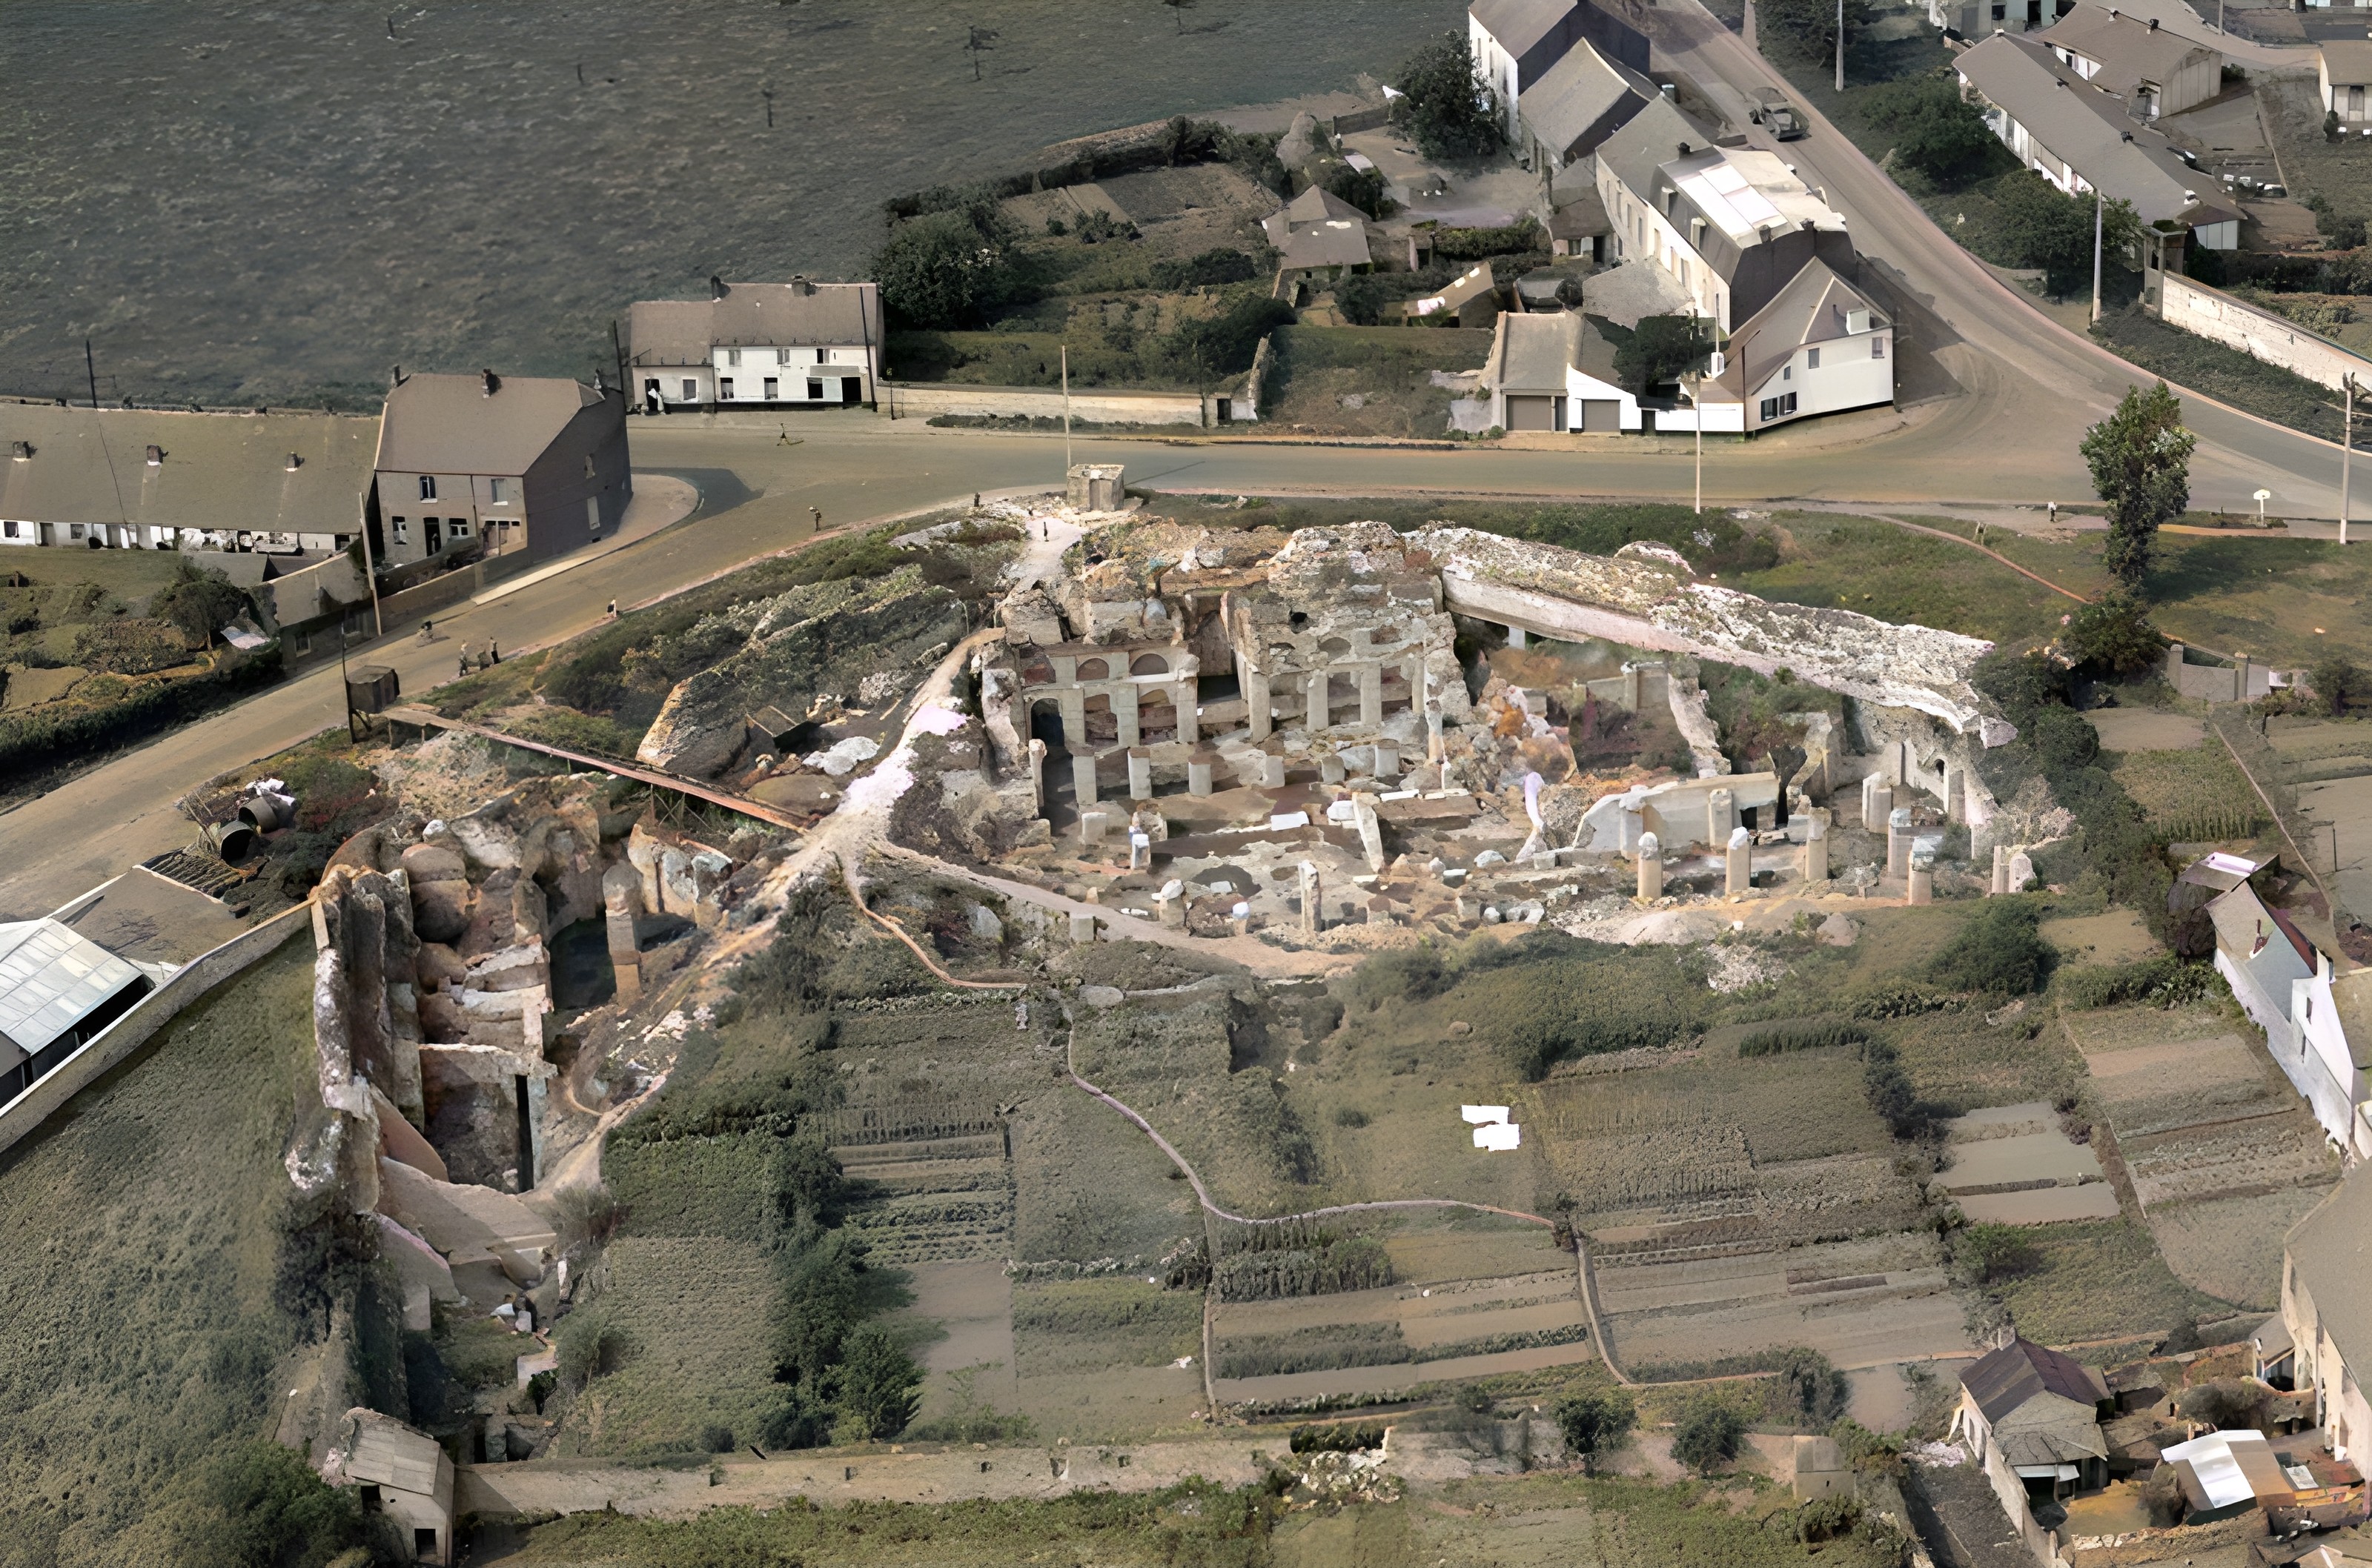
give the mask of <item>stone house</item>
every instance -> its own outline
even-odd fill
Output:
[[[2017,1337],[1971,1365],[1961,1375],[1961,1397],[1950,1432],[1967,1442],[1972,1458],[1989,1466],[1996,1458],[2037,1495],[2061,1496],[2106,1485],[2108,1447],[2099,1419],[2103,1407],[2114,1401],[2099,1372],[2049,1348]]]
[[[2265,1031],[2268,1051],[2312,1110],[2331,1143],[2355,1160],[2372,1157],[2372,969],[2338,975],[2329,957],[2317,950],[2285,912],[2267,906],[2245,879],[2216,896],[2204,906],[2215,934],[2215,964],[2252,1021]]]
[[[487,369],[472,376],[415,375],[401,378],[387,398],[366,518],[374,564],[381,573],[449,557],[525,551],[530,560],[546,559],[617,532],[632,494],[623,393],[564,378],[504,377]]]
[[[1707,431],[1754,432],[1801,418],[1891,403],[1894,397],[1893,323],[1864,294],[1816,256],[1732,335],[1695,393],[1697,414]],[[1658,418],[1659,430],[1679,423]]]
[[[712,278],[708,300],[639,301],[630,307],[628,345],[634,394],[645,414],[703,405],[805,408],[853,406],[875,401],[885,331],[878,284],[819,283],[798,276],[785,284],[730,284]]]
[[[1649,43],[1645,32],[1610,8],[1588,0],[1473,0],[1469,9],[1468,41],[1478,82],[1494,96],[1505,118],[1506,137],[1519,147],[1525,145],[1523,116],[1531,95],[1576,47],[1587,43],[1608,61],[1643,75],[1649,67]]]
[[[1279,253],[1279,268],[1290,280],[1338,279],[1346,273],[1365,271],[1373,263],[1364,213],[1321,188],[1313,186],[1261,221],[1269,244]]]

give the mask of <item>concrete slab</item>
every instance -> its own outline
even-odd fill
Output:
[[[190,888],[137,866],[67,906],[58,918],[81,935],[120,957],[134,962],[180,965],[247,931],[250,923],[232,914],[224,904]]]

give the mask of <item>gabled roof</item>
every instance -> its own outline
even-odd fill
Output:
[[[1506,314],[1498,317],[1496,347],[1489,367],[1489,384],[1501,390],[1562,392],[1567,388],[1567,370],[1576,363],[1577,333],[1584,319],[1576,312]]]
[[[2019,1337],[1969,1365],[1959,1379],[1989,1424],[1996,1423],[2041,1395],[2055,1395],[2088,1409],[2109,1395],[2099,1375],[2066,1355]]]
[[[1777,232],[1808,227],[1842,232],[1845,219],[1812,191],[1778,155],[1759,149],[1706,148],[1669,162],[1658,172],[1701,214],[1741,250]]]
[[[1849,337],[1848,313],[1858,310],[1869,311],[1868,331],[1883,330],[1891,325],[1868,299],[1819,257],[1811,258],[1763,308],[1737,329],[1725,347],[1725,370],[1708,383],[1709,393],[1727,394],[1728,401],[1744,401],[1801,347]]]
[[[2086,0],[2052,27],[2036,35],[2045,45],[2055,45],[2100,64],[2093,82],[2128,99],[2142,81],[2163,85],[2178,71],[2216,52],[2112,6],[2103,6]]]
[[[1366,214],[1321,188],[1313,186],[1285,206],[1262,221],[1270,244],[1280,252],[1280,265],[1287,269],[1367,264],[1371,259],[1366,231]]]
[[[360,1406],[346,1411],[341,1450],[343,1479],[349,1482],[368,1483],[436,1500],[449,1506],[453,1483],[452,1464],[435,1439],[403,1423]]]
[[[1578,0],[1472,0],[1469,13],[1511,56],[1519,58],[1560,26],[1576,6]]]
[[[1600,138],[1661,95],[1655,84],[1643,75],[1605,57],[1587,40],[1579,41],[1521,98],[1520,117],[1534,137],[1561,157],[1589,151],[1596,144],[1579,145],[1595,131]]]
[[[2372,83],[2372,41],[2327,41],[2320,45],[2320,54],[2324,74],[2333,85],[2356,85]]]
[[[2311,1299],[2323,1331],[2330,1335],[2343,1361],[2360,1384],[2372,1367],[2372,1315],[2364,1311],[2364,1303],[2372,1299],[2372,1166],[2359,1164],[2322,1202],[2291,1228],[2285,1246],[2291,1272]]]
[[[145,978],[134,965],[100,947],[57,921],[45,918],[0,925],[0,1072],[10,1068],[60,1039],[129,987],[143,983]]]
[[[276,532],[352,533],[360,530],[363,496],[369,484],[377,420],[314,412],[200,413],[0,402],[0,518],[31,522],[128,524]],[[10,456],[21,441],[30,454],[19,461]],[[157,448],[157,463],[147,462],[149,447]]]
[[[384,471],[522,476],[583,408],[599,406],[603,394],[567,378],[494,377],[494,389],[488,393],[483,375],[414,375],[390,392],[384,410],[377,468]]]
[[[880,341],[882,330],[877,284],[792,283],[727,283],[722,298],[635,302],[629,310],[629,346],[634,366],[649,367],[706,364],[715,346],[801,347],[817,346],[859,347]]]
[[[1996,32],[1959,55],[1955,65],[1959,75],[2026,130],[2029,136],[2109,197],[2128,200],[2144,224],[2177,220],[2189,226],[2238,219],[2238,212],[2209,197],[2214,181],[2183,162],[2163,133],[2129,118],[2122,99],[2085,80],[2032,37]]]
[[[1659,94],[1640,111],[1600,144],[1596,156],[1641,203],[1654,204],[1659,168],[1680,156],[1684,145],[1692,151],[1711,147],[1715,134],[1703,127]]]
[[[2287,1008],[2292,981],[2310,978],[2320,970],[2314,948],[2285,914],[2265,905],[2250,885],[2243,883],[2213,899],[2206,906],[2221,950],[2233,964],[2246,971],[2277,1007]]]

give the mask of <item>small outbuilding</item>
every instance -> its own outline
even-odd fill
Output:
[[[1981,1463],[1997,1458],[2037,1496],[2062,1496],[2106,1484],[2108,1448],[2099,1417],[2112,1397],[2100,1374],[2050,1348],[2017,1337],[1971,1365],[1961,1375],[1962,1397],[1951,1428]]]
[[[1262,222],[1269,244],[1279,252],[1279,266],[1285,273],[1301,277],[1338,278],[1345,273],[1366,270],[1372,262],[1365,213],[1321,188],[1313,186]]]
[[[2342,40],[2324,41],[2318,48],[2320,92],[2325,110],[2337,114],[2343,122],[2362,122],[2367,119],[2366,87],[2372,86],[2372,41]]]
[[[364,1512],[390,1519],[418,1562],[449,1565],[453,1561],[455,1465],[434,1438],[401,1421],[358,1406],[347,1411],[322,1467],[323,1478],[332,1485],[355,1488]]]
[[[81,1046],[116,1021],[153,987],[149,977],[134,964],[104,949],[60,922],[47,918],[0,924],[0,1106],[16,1099]]]

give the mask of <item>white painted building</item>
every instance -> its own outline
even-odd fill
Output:
[[[878,287],[874,283],[819,284],[797,277],[787,284],[728,284],[712,278],[710,299],[698,301],[643,301],[631,306],[629,319],[629,372],[634,401],[646,412],[704,405],[801,408],[848,406],[875,401],[883,330]]]
[[[1894,396],[1893,325],[1866,296],[1817,257],[1806,264],[1779,294],[1730,338],[1716,367],[1698,394],[1705,430],[1750,433],[1802,418],[1890,403]],[[1682,421],[1658,416],[1658,430],[1687,427]]]
[[[1510,144],[1526,149],[1522,113],[1525,96],[1541,83],[1576,44],[1587,41],[1607,61],[1639,74],[1649,69],[1649,45],[1645,33],[1595,0],[1472,0],[1469,12],[1468,41],[1479,86],[1492,97]]]

